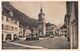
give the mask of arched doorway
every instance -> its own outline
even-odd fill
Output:
[[[7,40],[11,40],[11,34],[7,34],[6,39]]]
[[[14,40],[17,40],[18,38],[18,37],[15,33],[13,36]]]

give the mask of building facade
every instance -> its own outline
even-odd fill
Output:
[[[21,37],[23,37],[24,31],[23,32],[24,29],[22,25],[19,25],[19,32],[18,36]]]
[[[46,23],[46,36],[55,36],[56,34],[57,27],[55,25],[50,23]]]
[[[19,34],[19,21],[14,18],[13,11],[10,10],[4,6],[3,5],[2,12],[2,41],[8,41],[6,40],[10,41],[15,39],[14,38]]]
[[[66,13],[67,11],[66,18],[66,22],[65,20],[67,27],[67,36],[70,43],[70,47],[71,49],[76,48],[78,48],[78,2],[76,1],[74,2],[66,2],[67,9],[65,10],[67,10]]]
[[[61,28],[60,26],[59,33],[60,37],[62,35],[66,36],[67,34],[67,28],[65,24],[65,22]]]

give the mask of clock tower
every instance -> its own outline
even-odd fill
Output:
[[[41,36],[46,36],[46,32],[45,23],[45,15],[41,6],[40,13],[38,15],[38,22],[39,34]]]

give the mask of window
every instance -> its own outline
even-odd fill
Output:
[[[15,24],[15,20],[12,18],[11,20],[12,24]]]
[[[2,25],[2,31],[4,28],[3,23]]]
[[[20,35],[20,32],[19,33]]]
[[[17,28],[15,28],[15,31],[17,31]]]
[[[11,17],[11,23],[13,23],[13,19]]]
[[[8,22],[8,17],[6,17],[6,21]]]
[[[12,29],[13,30],[14,30],[13,26]]]
[[[9,30],[9,26],[7,24],[6,26],[6,30]]]
[[[3,14],[2,16],[2,20],[4,20]]]

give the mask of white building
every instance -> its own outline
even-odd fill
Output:
[[[23,26],[19,25],[19,32],[18,36],[21,37],[23,37],[24,32],[22,31],[24,30]]]
[[[56,34],[57,27],[53,24],[49,23],[46,23],[46,36],[50,36],[51,35],[55,36]]]
[[[14,18],[13,13],[14,15],[13,11],[10,10],[4,6],[3,5],[2,12],[2,41],[5,41],[10,40],[8,41],[14,40],[14,39],[19,33],[19,20],[18,22],[15,18],[14,20],[15,16]]]

